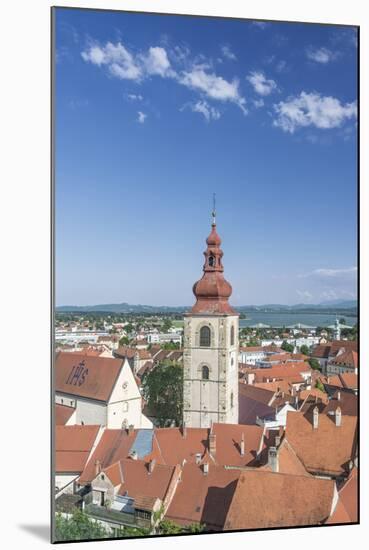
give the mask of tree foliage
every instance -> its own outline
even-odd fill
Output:
[[[294,349],[294,347],[293,345],[288,343],[287,341],[283,341],[282,346],[281,344],[281,349],[287,352],[291,352],[292,353]]]
[[[73,514],[69,517],[64,516],[60,513],[56,514],[55,527],[55,541],[72,541],[98,539],[108,539],[126,537],[146,536],[150,534],[150,528],[131,526],[122,526],[112,532],[100,523],[81,510],[76,509]]]
[[[302,345],[300,348],[300,353],[305,355],[309,355],[309,349],[307,345]]]
[[[321,368],[320,364],[318,360],[314,358],[309,358],[308,361],[309,364],[312,369],[317,370],[321,370]]]
[[[129,344],[129,338],[126,336],[122,336],[119,341],[119,346],[124,346]]]
[[[162,362],[144,376],[142,383],[143,395],[148,404],[148,408],[152,411],[161,427],[169,426],[173,422],[178,426],[182,424],[183,383],[183,367],[177,363],[173,362]]]
[[[71,517],[66,517],[59,513],[56,515],[55,524],[55,539],[58,541],[84,540],[89,539],[97,539],[112,538],[112,534],[102,524],[91,518],[85,513],[77,509],[72,515]]]
[[[320,390],[320,391],[325,392],[325,389],[323,384],[319,378],[316,382],[315,387]]]

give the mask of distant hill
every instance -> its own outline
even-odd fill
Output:
[[[339,313],[343,310],[357,312],[357,301],[353,300],[334,300],[320,303],[321,304],[298,304],[290,306],[281,304],[251,305],[239,306],[234,308],[243,313],[249,311],[278,312],[322,312]],[[181,313],[190,309],[190,306],[154,306],[138,304],[135,305],[126,303],[118,304],[102,304],[85,306],[71,305],[60,306],[56,307],[56,312],[60,313],[75,312],[82,312],[127,313],[146,313],[150,314],[159,313]]]

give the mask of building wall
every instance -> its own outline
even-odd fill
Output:
[[[62,491],[64,488],[66,489],[62,492],[69,494],[73,494],[74,490],[74,486],[73,481],[77,480],[78,476],[77,474],[57,474],[54,478],[55,487],[58,489],[58,492]]]
[[[189,315],[185,317],[184,334],[184,421],[188,427],[209,427],[211,422],[238,423],[238,316],[204,315]],[[211,333],[211,347],[200,347],[199,342],[200,328],[205,325],[210,327]],[[202,365],[209,366],[209,380],[202,380]],[[231,326],[234,326],[234,346],[230,342]]]
[[[56,403],[68,405],[72,403],[76,408],[73,424],[95,425],[99,425],[114,429],[121,429],[124,421],[127,426],[131,424],[136,428],[151,428],[152,424],[147,418],[142,415],[142,398],[128,361],[126,360],[121,370],[110,397],[108,403],[96,401],[92,399],[75,396],[69,396],[65,394],[57,393],[55,397]]]

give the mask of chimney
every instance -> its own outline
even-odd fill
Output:
[[[210,433],[209,438],[209,448],[210,454],[215,455],[216,451],[216,435],[212,433]]]
[[[204,463],[203,466],[203,474],[206,475],[208,474],[209,470],[209,465],[208,463]]]
[[[186,438],[187,434],[187,428],[185,422],[183,422],[182,429],[182,437],[185,438]]]
[[[154,470],[156,462],[155,459],[153,459],[149,462],[148,471],[149,469],[149,474],[151,474]]]
[[[268,464],[271,468],[272,472],[278,472],[279,470],[279,462],[278,451],[276,447],[273,446],[268,448]]]
[[[132,435],[134,430],[134,425],[132,424],[131,423],[128,427],[128,435]]]
[[[340,401],[341,399],[341,393],[339,390],[337,393],[337,400]]]
[[[132,451],[131,451],[130,455],[129,455],[131,459],[136,460],[137,460],[138,456],[136,451],[134,450]]]
[[[313,410],[313,428],[316,429],[318,428],[319,418],[319,414],[318,407],[315,406]]]
[[[196,453],[196,464],[200,464],[201,460],[201,453]]]
[[[338,406],[335,411],[335,424],[337,427],[341,426],[342,418],[341,408]]]
[[[245,452],[245,448],[244,433],[242,433],[242,435],[240,445],[240,452],[241,456],[244,456]]]
[[[99,474],[101,471],[101,462],[98,460],[96,460],[95,463],[95,476],[99,475]]]

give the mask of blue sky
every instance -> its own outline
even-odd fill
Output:
[[[315,303],[335,299],[356,298],[357,241],[356,142],[357,92],[356,29],[345,27],[278,23],[96,11],[56,9],[56,303],[80,305],[123,302],[159,305],[190,305],[193,301],[192,284],[202,276],[203,252],[210,225],[212,194],[216,192],[218,231],[223,241],[225,275],[233,287],[233,305],[276,303]]]

